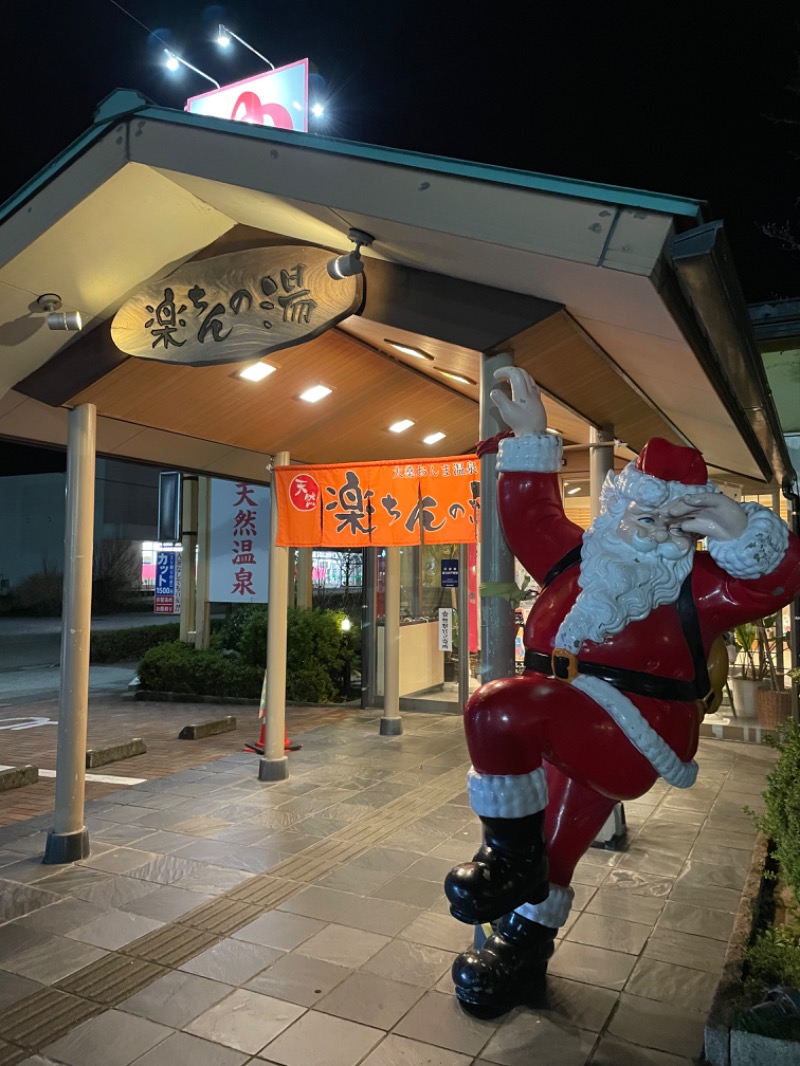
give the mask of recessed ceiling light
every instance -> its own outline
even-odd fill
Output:
[[[277,368],[265,362],[257,362],[247,367],[238,374],[239,377],[250,381],[257,382],[262,380],[274,372]]]
[[[435,432],[423,438],[423,443],[430,445],[434,444],[443,439],[444,439],[445,435],[443,432]]]
[[[331,393],[331,389],[323,385],[317,385],[310,388],[300,395],[300,399],[310,403],[315,403]]]
[[[440,369],[439,371],[443,376],[464,384],[473,386],[477,385],[477,382],[470,378],[464,375],[449,371]]]
[[[418,348],[410,346],[385,338],[384,342],[404,354],[429,361],[434,361],[434,357]]]
[[[390,431],[396,433],[400,433],[415,425],[413,421],[408,419],[404,419],[392,424],[389,428]]]

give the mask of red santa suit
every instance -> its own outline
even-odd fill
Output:
[[[696,775],[695,756],[702,710],[694,696],[697,669],[676,602],[666,602],[597,642],[577,638],[555,672],[550,657],[564,638],[563,625],[580,592],[581,563],[559,567],[571,552],[576,559],[585,532],[565,517],[559,491],[560,441],[550,434],[506,439],[500,447],[498,499],[502,526],[512,552],[543,588],[528,617],[524,637],[528,667],[522,676],[493,681],[479,688],[465,707],[465,730],[473,766],[468,783],[472,807],[481,817],[518,818],[545,807],[544,827],[550,870],[550,896],[540,904],[522,904],[517,913],[553,928],[565,922],[573,896],[569,886],[576,863],[595,838],[616,802],[642,796],[660,775],[678,787],[690,787]],[[800,592],[800,542],[775,515],[755,504],[745,504],[749,525],[737,540],[712,542],[685,565],[705,662],[715,637],[745,620],[772,613]],[[617,478],[608,480],[606,492],[624,499],[641,496],[659,503],[690,492],[717,491],[706,479],[705,465],[697,452],[659,441],[651,450],[651,469],[681,453],[677,475],[657,476],[648,468],[647,450]],[[577,676],[559,681],[566,663]]]

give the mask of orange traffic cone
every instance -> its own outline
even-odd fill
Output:
[[[267,688],[267,676],[265,671],[262,686],[259,711],[259,717],[262,723],[259,735],[258,741],[252,744],[246,744],[243,751],[251,751],[263,756],[265,752],[266,710]],[[293,745],[286,731],[284,737],[284,751],[293,751],[301,749],[301,744]]]
[[[254,752],[260,755],[264,755],[265,751],[265,739],[266,723],[262,718],[262,723],[259,735],[258,741],[244,746],[244,751]],[[294,751],[299,750],[303,745],[297,744],[293,744],[285,731],[284,738],[284,751]]]

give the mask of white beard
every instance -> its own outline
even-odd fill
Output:
[[[585,640],[601,643],[605,637],[619,633],[631,622],[643,620],[658,606],[675,602],[685,579],[691,571],[694,559],[693,545],[679,558],[674,557],[676,550],[674,544],[648,546],[647,550],[641,550],[619,539],[614,533],[620,519],[611,513],[598,517],[584,536],[581,557],[581,570],[578,582],[581,590],[574,605],[560,625],[556,639],[556,647],[562,647],[575,654]]]

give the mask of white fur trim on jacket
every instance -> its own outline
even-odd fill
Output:
[[[647,722],[629,698],[612,686],[599,678],[579,674],[572,682],[573,687],[580,689],[603,708],[657,772],[670,784],[679,788],[690,788],[697,778],[698,766],[694,760],[688,763],[682,762],[671,748]]]
[[[478,816],[500,818],[519,818],[541,811],[546,806],[548,797],[547,783],[543,766],[527,774],[515,775],[487,775],[481,774],[470,768],[467,775],[467,789],[471,807]]]
[[[562,460],[562,438],[553,434],[544,433],[540,434],[504,438],[500,442],[496,469],[501,472],[538,472],[547,473],[560,471]]]
[[[564,887],[550,883],[548,898],[541,903],[535,904],[526,903],[515,909],[515,913],[529,920],[535,921],[550,928],[558,928],[564,925],[569,915],[574,897],[574,890],[569,887]]]
[[[764,507],[754,502],[747,502],[741,505],[747,514],[748,524],[743,534],[730,542],[708,539],[708,550],[715,562],[731,576],[742,579],[755,579],[769,574],[777,567],[784,555],[788,546],[789,530],[785,523],[776,515]]]

